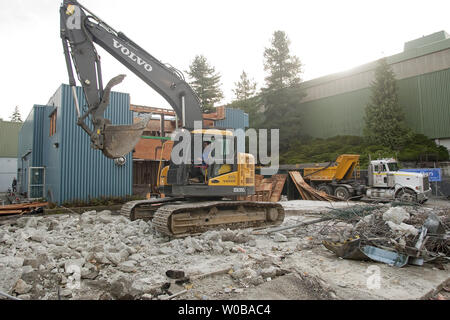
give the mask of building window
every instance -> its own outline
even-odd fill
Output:
[[[50,116],[50,136],[53,136],[56,132],[56,123],[57,115],[57,111],[55,110]]]

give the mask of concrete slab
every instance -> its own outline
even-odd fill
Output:
[[[335,293],[338,299],[378,299],[401,300],[421,299],[426,298],[450,281],[450,272],[446,270],[440,270],[429,265],[420,267],[408,265],[402,268],[392,267],[386,264],[371,262],[346,260],[339,258],[323,247],[317,247],[311,250],[297,252],[286,258],[283,268],[291,269],[303,274],[312,275],[324,281],[331,290]]]
[[[293,215],[316,214],[322,212],[328,211],[332,208],[347,208],[359,205],[368,205],[361,202],[329,202],[323,201],[301,200],[294,200],[292,201],[283,201],[279,202],[285,210],[285,215]]]

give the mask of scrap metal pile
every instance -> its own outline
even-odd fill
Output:
[[[47,206],[49,204],[47,203],[25,203],[21,204],[14,204],[10,205],[0,206],[0,216],[15,215],[32,214],[37,213],[41,213],[43,212],[43,208]]]
[[[449,261],[450,247],[450,209],[434,209],[415,206],[398,206],[394,205],[389,208],[373,206],[355,207],[344,209],[335,209],[329,213],[331,219],[342,220],[352,224],[348,238],[343,241],[334,241],[324,240],[323,245],[340,257],[347,259],[362,260],[372,260],[400,267],[410,264],[422,266],[424,262],[431,262],[440,265]]]
[[[287,175],[283,174],[277,174],[269,178],[265,178],[261,175],[255,175],[255,195],[243,196],[237,197],[237,200],[244,201],[253,201],[274,202],[278,202],[281,198],[281,194],[287,178]]]
[[[290,171],[289,174],[296,187],[299,192],[302,199],[305,200],[331,201],[344,201],[339,198],[325,193],[317,190],[312,187],[305,182],[301,174],[297,171]]]

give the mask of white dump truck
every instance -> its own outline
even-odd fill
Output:
[[[429,179],[427,174],[407,172],[399,171],[398,162],[394,159],[371,160],[368,169],[368,176],[365,183],[356,180],[354,172],[358,165],[360,155],[343,154],[339,156],[333,165],[329,165],[324,167],[318,167],[304,168],[303,173],[305,181],[320,191],[345,199],[355,198],[364,196],[371,199],[392,200],[396,199],[403,202],[415,202],[424,203],[431,194]]]

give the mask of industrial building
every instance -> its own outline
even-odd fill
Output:
[[[18,149],[12,150],[10,155],[15,166],[5,181],[5,187],[10,186],[17,171],[18,191],[30,199],[38,199],[45,198],[57,204],[80,200],[85,201],[101,197],[121,197],[134,194],[145,195],[156,192],[156,178],[161,157],[162,142],[170,140],[169,136],[177,127],[175,113],[171,110],[130,105],[130,97],[127,93],[111,92],[110,106],[106,109],[105,117],[111,120],[113,124],[129,124],[138,120],[138,116],[143,113],[152,113],[153,118],[144,132],[140,142],[136,146],[133,153],[127,154],[125,165],[120,165],[113,160],[106,158],[101,151],[92,149],[89,137],[77,124],[77,116],[71,89],[66,85],[61,85],[46,105],[35,105],[18,133]],[[248,115],[240,110],[220,107],[212,114],[205,114],[204,127],[216,127],[234,129],[248,127]],[[82,88],[77,86],[77,96],[81,107],[87,105]],[[166,150],[163,157],[164,163],[170,159],[171,148]]]
[[[395,73],[399,90],[399,103],[404,108],[407,124],[417,133],[423,134],[450,149],[450,37],[445,30],[404,43],[404,52],[386,58]],[[357,135],[361,136],[363,132],[365,108],[370,99],[371,92],[370,86],[374,78],[376,61],[352,69],[348,71],[334,74],[307,81],[301,84],[307,94],[303,101],[302,106],[306,120],[303,124],[306,133],[316,138],[325,138],[340,135]]]
[[[7,190],[12,188],[12,182],[17,173],[17,161],[18,139],[19,132],[22,126],[22,122],[10,122],[4,121],[0,118],[0,193],[7,192]]]
[[[86,200],[102,197],[118,197],[132,194],[132,154],[127,155],[125,164],[119,165],[113,160],[104,157],[101,151],[90,148],[90,138],[77,124],[77,116],[71,89],[68,85],[61,85],[46,105],[35,105],[24,123],[19,135],[18,168],[18,191],[26,195],[31,199],[45,198],[54,203],[61,204],[67,201]],[[129,94],[115,92],[111,92],[110,104],[105,113],[106,117],[114,124],[131,124],[133,120],[133,113],[129,110],[130,102]],[[77,87],[76,91],[79,103],[83,107],[87,105],[82,88]]]

